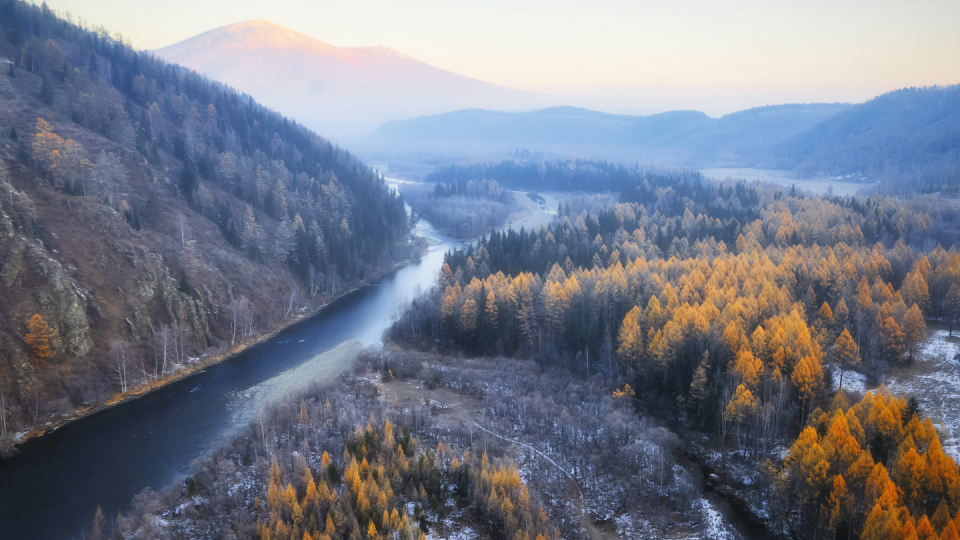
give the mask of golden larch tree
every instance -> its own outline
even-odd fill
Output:
[[[51,341],[55,338],[55,334],[43,317],[39,314],[35,314],[28,320],[28,332],[25,338],[26,342],[30,348],[33,356],[39,364],[54,357],[56,353],[52,346]]]
[[[834,351],[839,365],[841,369],[839,387],[842,388],[843,376],[845,370],[854,368],[860,365],[860,351],[848,330],[845,328],[836,341],[834,347]]]

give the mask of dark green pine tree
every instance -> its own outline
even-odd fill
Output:
[[[192,287],[189,285],[185,271],[186,270],[181,269],[178,291],[184,294],[191,295],[192,293]]]
[[[91,77],[95,80],[99,78],[100,72],[100,66],[95,54],[91,54],[88,66],[88,70]]]
[[[192,207],[195,203],[199,187],[199,178],[197,169],[192,160],[186,158],[182,171],[179,186],[181,193]]]
[[[54,86],[52,82],[48,76],[44,74],[42,82],[41,91],[41,100],[44,104],[49,105],[53,105],[54,93]]]

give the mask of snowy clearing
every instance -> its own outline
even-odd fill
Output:
[[[866,394],[868,388],[866,376],[853,370],[843,370],[842,384],[844,390],[848,393]],[[833,383],[830,391],[834,392],[838,391],[840,386],[841,372],[840,368],[838,364],[834,364],[827,368],[831,370]]]
[[[956,358],[960,351],[960,338],[949,338],[947,330],[936,330],[931,332],[921,345],[917,358],[912,366],[896,369],[886,381],[887,388],[895,396],[908,398],[914,395],[919,401],[922,413],[930,417],[940,432],[944,451],[956,460],[960,460],[960,361]]]

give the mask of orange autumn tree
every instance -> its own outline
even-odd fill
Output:
[[[851,369],[860,365],[860,351],[849,331],[844,329],[835,342],[835,351],[836,357],[841,369],[839,387],[842,388],[843,376],[845,370]]]
[[[852,538],[955,538],[960,508],[960,466],[943,451],[936,429],[928,418],[921,421],[915,414],[908,418],[907,402],[902,398],[894,398],[882,386],[879,391],[869,393],[858,403],[848,406],[841,392],[832,411],[811,415],[810,423],[793,445],[782,467],[775,475],[776,494],[788,524],[798,538],[834,538],[840,530]]]
[[[28,331],[25,340],[38,364],[54,358],[56,353],[52,346],[51,341],[55,338],[55,334],[43,317],[39,314],[35,314],[28,320]]]

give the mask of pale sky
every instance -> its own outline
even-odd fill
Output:
[[[267,19],[337,46],[386,45],[432,65],[475,78],[513,88],[579,98],[575,104],[612,112],[648,112],[652,110],[695,109],[716,116],[761,105],[803,102],[860,102],[901,87],[960,83],[960,1],[733,0],[729,1],[549,0],[491,0],[471,2],[452,0],[163,0],[48,0],[49,7],[121,33],[140,49],[160,48],[223,25],[254,19]]]

